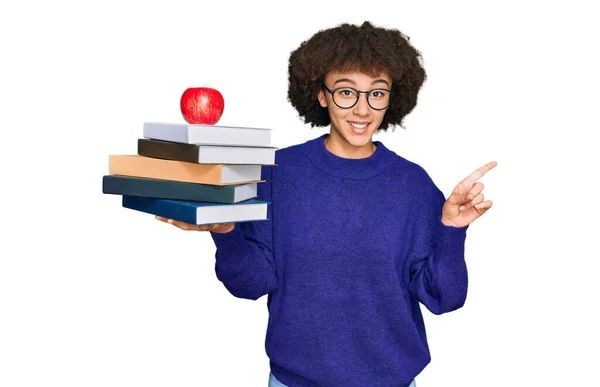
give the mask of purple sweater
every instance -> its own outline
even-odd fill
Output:
[[[266,350],[271,362],[271,371],[278,380],[290,387],[311,386],[338,387],[366,386],[397,387],[407,386],[429,363],[430,357],[420,303],[435,315],[458,309],[465,303],[468,281],[464,253],[466,229],[445,226],[440,221],[444,195],[420,166],[399,156],[376,140],[377,150],[366,159],[347,159],[336,156],[324,148],[324,136],[276,151],[276,166],[263,166],[263,183],[259,184],[259,198],[269,201],[268,221],[240,223],[228,234],[210,233],[216,245],[216,275],[235,297],[255,299],[267,294],[269,315],[266,337]]]

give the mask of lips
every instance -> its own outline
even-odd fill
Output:
[[[348,122],[353,133],[361,135],[367,132],[369,126],[369,122],[348,121]]]

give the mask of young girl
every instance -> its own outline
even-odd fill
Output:
[[[277,150],[275,166],[263,166],[263,183],[259,184],[258,198],[269,201],[268,221],[200,226],[159,218],[185,230],[210,231],[216,246],[216,275],[233,296],[255,300],[268,294],[269,317],[266,338],[266,351],[270,361],[270,386],[381,387],[415,386],[414,379],[431,360],[420,305],[437,315],[462,307],[466,297],[468,281],[464,253],[467,226],[493,206],[490,200],[485,200],[478,179],[495,166],[495,161],[483,166],[459,183],[447,200],[422,167],[387,149],[382,142],[372,140],[374,133],[402,123],[403,118],[416,106],[418,93],[426,75],[420,63],[420,54],[398,30],[375,27],[367,22],[359,26],[345,24],[318,32],[292,53],[289,62],[289,100],[306,122],[314,126],[330,126],[330,133],[300,144]]]

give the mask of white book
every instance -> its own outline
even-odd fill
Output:
[[[143,128],[143,137],[145,138],[168,141],[192,144],[211,145],[242,146],[271,147],[271,133],[273,129],[214,125],[175,123],[145,122]]]

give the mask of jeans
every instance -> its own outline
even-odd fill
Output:
[[[269,382],[268,387],[287,387],[276,379],[272,373],[269,376]],[[414,379],[409,386],[410,387],[416,387],[416,383]]]

